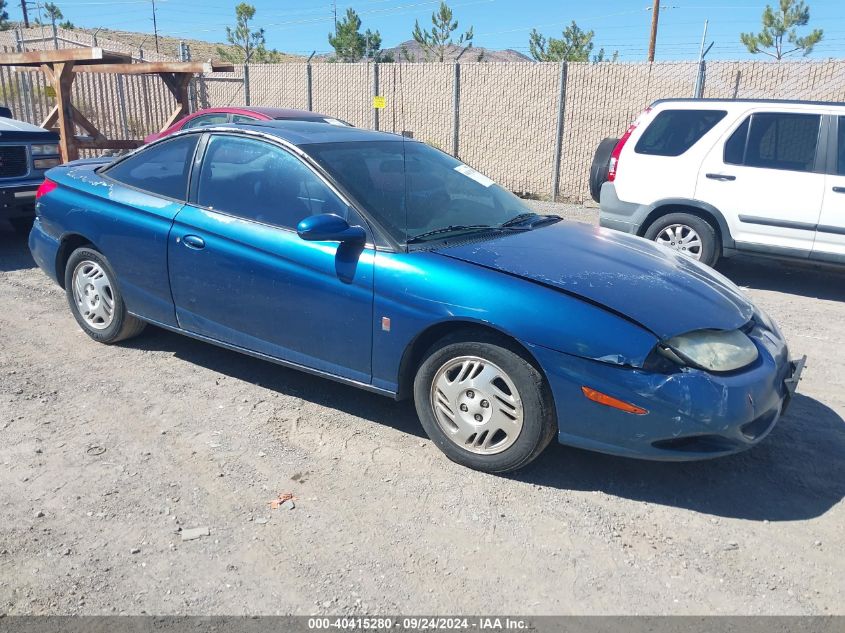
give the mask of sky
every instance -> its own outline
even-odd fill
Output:
[[[474,45],[498,49],[510,48],[527,54],[529,34],[534,27],[547,36],[559,36],[563,28],[574,19],[581,28],[595,31],[595,50],[618,51],[621,61],[642,61],[646,58],[651,16],[651,0],[453,0],[449,2],[462,29],[472,25],[475,32]],[[748,59],[752,57],[739,42],[739,32],[758,31],[766,0],[666,0],[661,6],[656,58],[660,60],[690,60],[698,57],[705,20],[709,20],[707,43],[714,42],[707,59]],[[255,23],[265,28],[268,47],[296,54],[329,52],[327,35],[333,28],[333,0],[247,0],[257,8]],[[225,26],[233,23],[236,0],[155,0],[158,29],[161,34],[219,42],[225,40]],[[380,30],[385,48],[409,39],[416,19],[424,26],[430,26],[430,17],[440,0],[357,0],[337,3],[338,16],[351,6],[360,14],[364,29]],[[68,18],[78,26],[152,32],[152,0],[54,0]],[[823,28],[825,37],[810,56],[814,59],[845,58],[845,0],[809,0],[811,15],[809,28]],[[10,19],[20,19],[20,5],[8,0]]]

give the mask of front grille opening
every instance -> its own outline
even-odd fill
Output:
[[[28,172],[27,154],[25,146],[0,145],[0,178],[7,178],[23,176]]]

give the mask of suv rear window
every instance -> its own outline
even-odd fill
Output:
[[[772,169],[808,172],[814,168],[821,116],[813,114],[777,113],[755,113],[746,119],[737,129],[726,142],[724,152],[724,163]]]
[[[688,150],[720,121],[726,116],[727,112],[723,110],[683,110],[665,110],[659,113],[645,131],[635,146],[635,152],[641,154],[664,156],[679,156]]]

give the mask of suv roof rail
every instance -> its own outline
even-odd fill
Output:
[[[801,100],[779,99],[757,99],[745,98],[739,99],[721,98],[703,98],[699,99],[693,98],[666,98],[657,100],[652,103],[652,107],[663,103],[680,102],[724,103],[726,102],[747,103],[784,104],[809,105],[836,106],[845,106],[845,102],[841,101],[823,101]]]

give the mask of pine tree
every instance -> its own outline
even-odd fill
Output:
[[[799,38],[796,27],[806,26],[810,18],[809,7],[801,0],[780,0],[778,11],[767,5],[762,16],[762,29],[758,34],[748,33],[740,33],[740,40],[752,54],[764,54],[779,60],[788,55],[799,52],[805,56],[811,52],[816,44],[822,40],[824,32],[820,29],[815,29],[805,36]]]
[[[445,2],[441,0],[439,10],[433,13],[431,18],[432,24],[432,30],[422,29],[417,20],[412,34],[413,38],[419,45],[426,61],[436,60],[434,61],[444,62],[448,51],[454,47],[462,49],[472,48],[473,30],[472,26],[455,40],[452,34],[459,29],[458,21],[453,19],[453,12]]]

